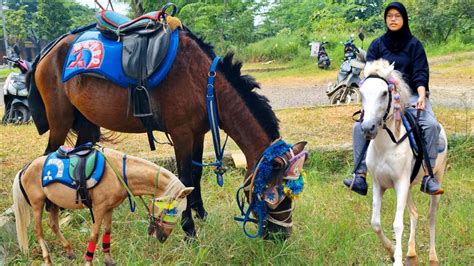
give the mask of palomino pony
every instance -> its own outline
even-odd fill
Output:
[[[87,249],[86,264],[92,264],[93,255],[102,223],[105,228],[102,241],[105,254],[105,264],[114,266],[115,262],[110,254],[110,240],[113,210],[120,205],[127,196],[127,191],[136,196],[147,195],[163,198],[167,198],[169,202],[176,206],[174,217],[184,210],[187,203],[186,196],[194,189],[185,187],[176,176],[169,171],[148,161],[132,156],[127,156],[117,151],[104,148],[103,153],[106,159],[104,171],[101,181],[95,186],[89,190],[89,195],[92,202],[93,215],[95,219],[92,228]],[[86,207],[82,204],[76,202],[76,190],[56,182],[42,188],[42,170],[47,156],[42,156],[34,160],[19,172],[15,177],[13,185],[14,211],[16,219],[17,236],[20,248],[24,253],[28,253],[28,243],[27,228],[30,222],[29,203],[33,211],[34,227],[34,232],[42,250],[43,259],[46,265],[52,264],[46,244],[43,238],[42,219],[43,208],[47,199],[53,203],[49,208],[49,225],[65,249],[68,258],[75,258],[70,242],[64,238],[59,227],[59,207],[70,209],[80,209]],[[153,217],[158,216],[156,220],[151,218],[149,233],[164,242],[171,233],[176,223],[166,218],[166,211],[163,207],[158,214],[152,212]],[[122,185],[120,173],[127,176],[128,184],[128,190]],[[125,169],[125,172],[119,171],[114,169]],[[125,162],[126,168],[123,168]]]
[[[58,42],[37,64],[30,73],[28,79],[32,85],[29,100],[32,107],[35,124],[40,134],[50,130],[47,152],[53,151],[63,144],[70,130],[78,133],[76,146],[90,141],[95,142],[100,140],[100,127],[119,132],[142,133],[147,132],[139,119],[129,114],[127,90],[105,79],[88,75],[78,75],[63,83],[61,77],[67,51],[77,35],[71,34]],[[149,91],[151,106],[155,124],[154,130],[160,130],[168,133],[173,140],[179,178],[185,186],[196,188],[188,197],[188,207],[183,213],[182,226],[188,237],[197,236],[191,210],[197,211],[197,217],[203,219],[207,216],[202,200],[200,182],[203,168],[195,165],[191,162],[202,163],[204,137],[210,128],[206,108],[207,78],[211,76],[210,69],[211,63],[216,56],[212,47],[186,29],[179,31],[179,44],[177,54],[173,65],[165,78],[158,87]],[[228,54],[218,62],[215,74],[215,98],[219,126],[233,139],[245,155],[247,163],[247,172],[246,176],[250,176],[257,161],[265,149],[280,137],[278,120],[267,99],[254,91],[259,85],[251,76],[241,75],[241,62],[233,63],[233,54]],[[275,210],[273,222],[269,221],[267,230],[289,232],[292,224],[291,212],[292,200],[287,196]],[[303,150],[304,144],[296,145],[290,154],[295,155]],[[276,172],[283,177],[282,168],[284,164],[280,164]]]
[[[415,183],[419,185],[419,179],[423,174],[423,170],[419,171],[414,183],[410,184],[410,177],[415,161],[408,138],[398,144],[394,143],[386,132],[376,133],[384,124],[399,140],[406,133],[406,129],[398,118],[397,107],[405,108],[409,106],[410,90],[408,86],[403,80],[400,73],[384,59],[368,63],[364,71],[366,78],[361,87],[362,101],[364,115],[361,127],[367,138],[373,138],[368,148],[366,160],[369,171],[373,177],[373,200],[372,227],[394,260],[394,265],[402,265],[402,249],[403,217],[406,204],[410,214],[410,233],[408,245],[407,262],[416,261],[415,240],[415,232],[418,215],[411,193],[411,188]],[[381,226],[380,215],[383,194],[387,188],[395,188],[397,201],[395,218],[392,226],[395,233],[396,243],[394,248],[391,242],[384,234]],[[432,195],[430,206],[430,248],[429,257],[430,263],[438,263],[435,247],[435,236],[436,214],[441,195]],[[440,138],[444,139],[444,150],[438,154],[435,167],[433,171],[436,179],[441,183],[443,178],[447,161],[447,142],[445,130],[441,127]]]

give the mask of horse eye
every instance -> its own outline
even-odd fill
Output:
[[[384,97],[386,97],[388,93],[387,91],[384,91],[382,95]]]

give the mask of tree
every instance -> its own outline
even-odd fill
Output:
[[[64,0],[38,0],[38,8],[37,12],[33,16],[33,26],[34,30],[38,35],[41,39],[45,40],[50,41],[69,31],[72,24],[70,10],[66,8]]]

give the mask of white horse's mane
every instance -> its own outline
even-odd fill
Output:
[[[387,81],[393,81],[395,86],[395,90],[400,94],[400,103],[402,107],[406,107],[409,103],[411,92],[410,88],[407,84],[402,77],[402,73],[394,69],[394,65],[389,63],[386,59],[380,59],[379,60],[368,62],[365,67],[364,72],[365,77],[371,76],[371,75],[375,76],[379,76]]]

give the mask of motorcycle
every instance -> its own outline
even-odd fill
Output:
[[[328,69],[331,63],[328,55],[324,46],[329,43],[326,41],[326,37],[323,37],[323,42],[321,42],[320,47],[318,53],[318,67],[322,69]]]
[[[31,64],[15,55],[8,57],[2,57],[14,66],[20,69],[21,73],[10,73],[7,78],[3,87],[3,93],[5,108],[5,112],[1,123],[5,125],[11,123],[16,124],[20,124],[29,122],[31,118],[31,115],[27,98],[28,96],[28,91],[26,87],[25,80],[27,71],[31,68]]]
[[[348,41],[344,42],[344,60],[340,68],[335,84],[329,84],[326,93],[329,98],[330,104],[342,104],[357,103],[361,101],[361,95],[359,90],[360,74],[365,65],[365,51],[361,48],[357,48],[354,42],[353,34],[351,35]],[[359,37],[363,43],[364,38],[364,34],[360,32]]]
[[[311,54],[313,57],[317,57],[317,66],[322,69],[328,69],[331,63],[328,55],[324,46],[329,43],[326,41],[326,37],[324,36],[322,42],[314,42],[310,43],[311,47]]]

